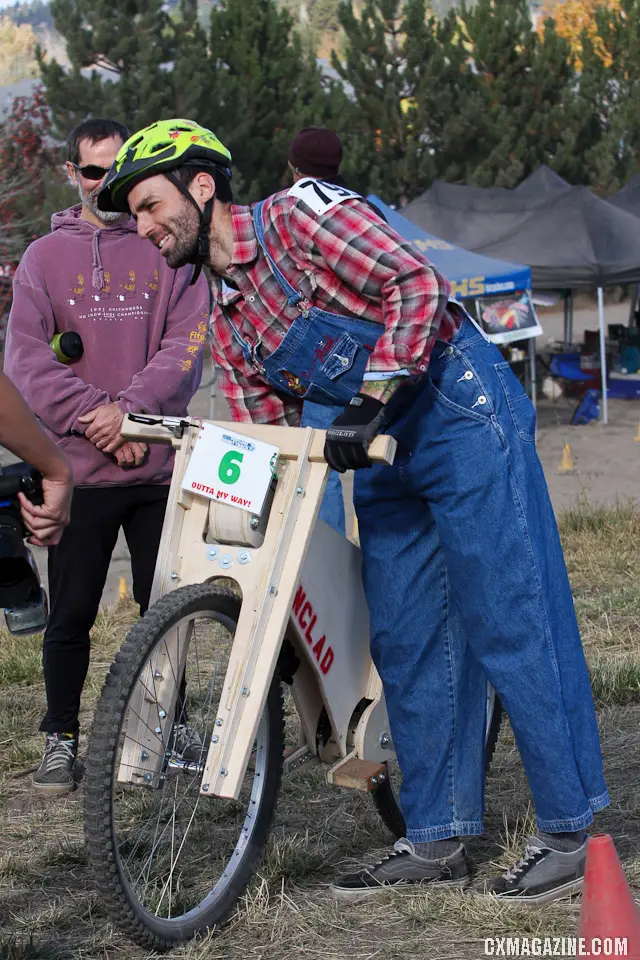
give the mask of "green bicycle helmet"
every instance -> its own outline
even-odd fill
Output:
[[[197,255],[193,258],[196,266],[192,283],[196,280],[209,252],[209,232],[213,203],[210,199],[202,212],[188,189],[172,172],[177,169],[186,166],[215,169],[230,180],[232,175],[230,167],[231,154],[213,132],[192,121],[183,119],[171,119],[156,122],[135,133],[123,144],[104,182],[97,199],[99,210],[129,213],[128,194],[133,187],[146,178],[160,174],[165,175],[197,209],[200,220]]]

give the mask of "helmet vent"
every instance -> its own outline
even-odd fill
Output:
[[[149,152],[153,154],[161,152],[173,146],[173,143],[170,141],[162,141],[157,143],[152,146]]]

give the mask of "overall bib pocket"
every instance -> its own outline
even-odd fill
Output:
[[[328,379],[333,380],[337,379],[340,375],[345,373],[353,366],[359,345],[349,334],[345,333],[328,355],[322,367],[322,372]]]
[[[300,313],[294,320],[277,348],[269,355],[260,360],[260,373],[264,380],[278,390],[300,399],[325,405],[345,406],[360,392],[367,364],[383,331],[383,325],[368,320],[331,313],[315,307],[308,302],[303,293],[293,287],[279,269],[266,246],[261,202],[254,207],[253,217],[256,237],[269,263],[270,268],[285,297],[289,307],[297,307]]]
[[[346,405],[359,393],[368,360],[381,330],[372,324],[374,336],[363,334],[349,318],[328,318],[320,311],[311,310],[308,318],[301,317],[296,320],[280,345],[264,362],[268,375],[275,379],[279,389],[309,401],[327,404]],[[298,336],[298,327],[304,325],[304,336]]]

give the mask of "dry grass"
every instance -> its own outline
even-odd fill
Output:
[[[638,574],[640,535],[640,515],[631,503],[595,508],[584,502],[579,508],[562,516],[560,525],[587,657],[592,669],[594,694],[601,702],[621,704],[640,700],[640,648],[638,644],[638,633],[640,626],[640,578]]]
[[[370,904],[336,907],[325,889],[337,872],[389,847],[389,836],[367,797],[326,787],[321,768],[291,776],[284,784],[276,821],[263,867],[229,925],[217,935],[177,949],[172,956],[185,960],[353,960],[474,959],[484,956],[483,937],[577,935],[578,905],[567,904],[532,910],[508,908],[470,895],[441,892],[391,894]],[[82,791],[53,803],[34,798],[27,773],[39,759],[42,741],[37,729],[43,702],[38,639],[16,640],[3,635],[0,639],[0,958],[13,960],[150,960],[153,955],[130,944],[112,927],[92,889],[82,838]],[[598,829],[612,833],[633,885],[640,889],[640,654],[637,641],[640,600],[639,555],[640,515],[628,506],[597,510],[584,505],[562,518],[562,533],[598,702],[607,777],[614,803],[597,817]],[[468,847],[481,876],[514,861],[523,838],[532,830],[529,792],[509,729],[504,729],[487,788],[487,836],[473,840]],[[86,731],[107,666],[134,616],[133,607],[122,605],[99,619],[93,634],[92,664],[84,698],[83,727]]]

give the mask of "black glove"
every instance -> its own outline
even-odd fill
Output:
[[[324,456],[329,465],[340,474],[347,470],[371,467],[372,463],[368,456],[368,450],[371,442],[381,428],[385,406],[382,402],[367,395],[361,394],[353,398],[342,414],[335,419],[331,427],[327,429]]]

